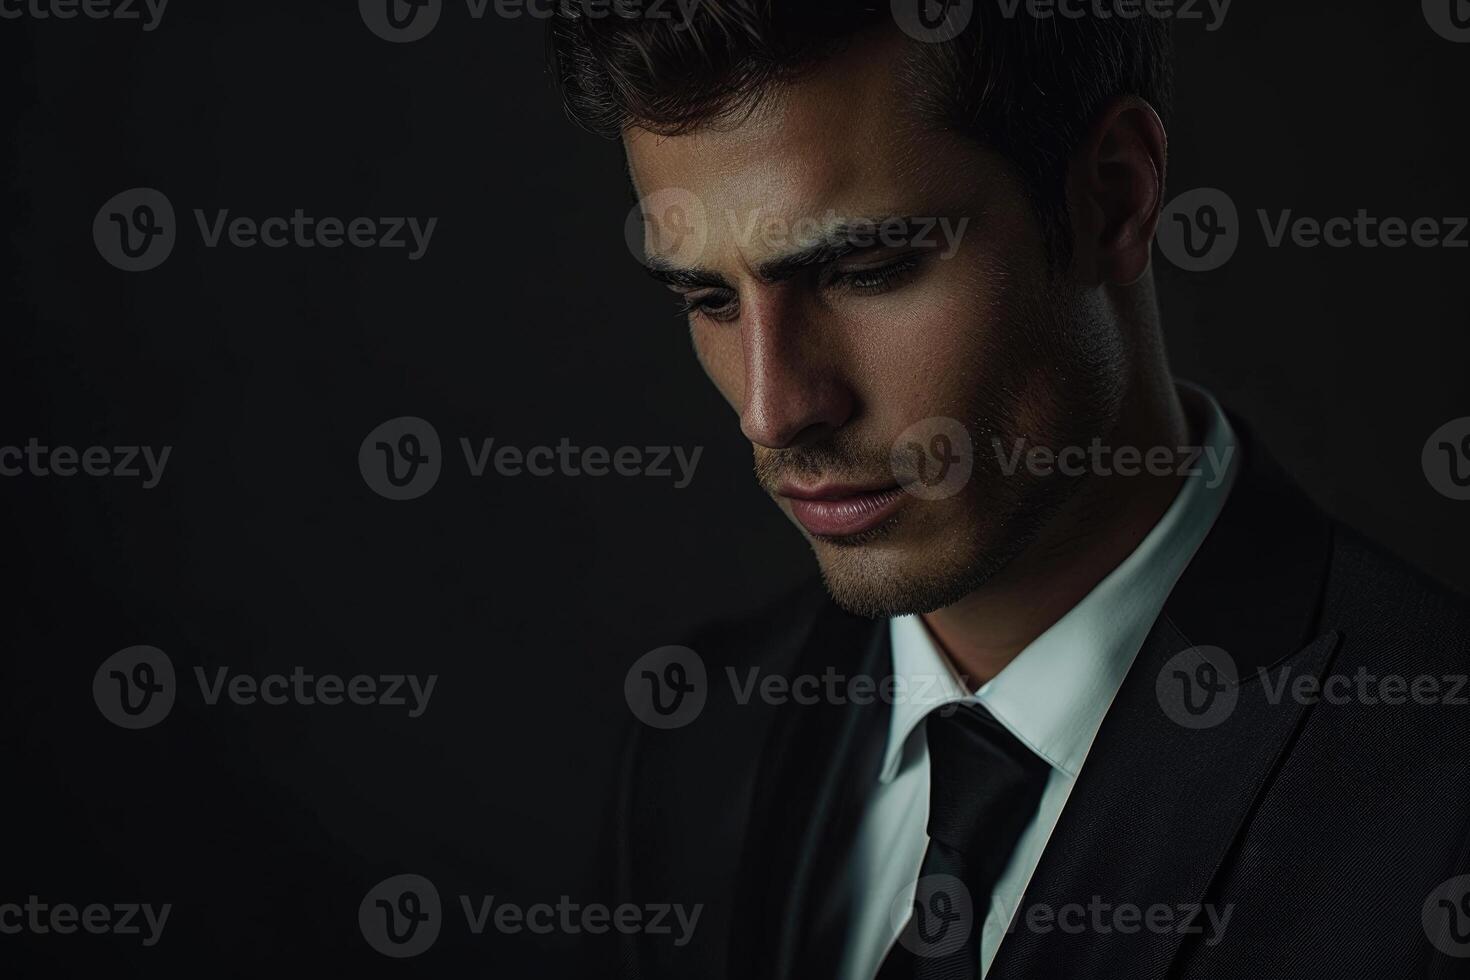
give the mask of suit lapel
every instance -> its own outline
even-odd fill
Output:
[[[1180,906],[1200,906],[1306,709],[1285,697],[1273,705],[1267,686],[1253,677],[1233,686],[1236,700],[1227,718],[1206,728],[1186,729],[1163,709],[1153,687],[1180,666],[1188,676],[1198,676],[1199,661],[1191,662],[1190,643],[1165,619],[1145,645],[1088,758],[989,974],[995,980],[1064,976],[1071,978],[1164,978],[1185,936]],[[1326,634],[1289,660],[1293,676],[1322,673],[1336,646],[1337,634]],[[1172,918],[1167,928],[1141,928],[1142,915],[1163,904]],[[1102,919],[1086,918],[1079,933],[1061,929],[1095,906],[1103,908]],[[1209,939],[1213,931],[1209,915],[1201,912],[1187,927]],[[1135,909],[1129,933],[1111,917],[1118,908]]]
[[[1246,451],[1241,476],[1214,529],[1177,585],[1114,700],[989,972],[989,980],[1031,980],[1039,976],[1164,978],[1187,935],[1210,937],[1210,911],[1223,916],[1229,907],[1206,909],[1181,931],[1181,906],[1200,908],[1308,709],[1280,692],[1282,676],[1323,675],[1337,647],[1337,633],[1314,634],[1330,543],[1330,524],[1262,453],[1250,451],[1246,431],[1236,422]],[[1054,917],[1071,908],[1086,910],[1083,929],[1064,930]],[[1149,909],[1162,905],[1170,908],[1169,926],[1142,926]],[[1112,918],[1118,908],[1130,909],[1128,921]]]
[[[869,704],[842,703],[824,696],[807,705],[790,702],[779,706],[760,761],[761,779],[752,805],[750,830],[742,859],[742,873],[731,953],[732,976],[776,980],[809,975],[804,964],[834,956],[841,937],[817,931],[816,924],[833,911],[826,904],[841,897],[838,879],[867,793],[876,781],[886,736],[889,705],[876,698]],[[821,678],[829,669],[842,678],[886,676],[892,672],[887,623],[850,616],[828,603],[796,662],[796,672]]]

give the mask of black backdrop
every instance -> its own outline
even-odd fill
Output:
[[[173,903],[157,947],[113,936],[0,936],[0,958],[41,958],[57,976],[94,956],[126,975],[220,958],[222,973],[335,963],[350,971],[444,975],[452,963],[517,974],[596,975],[606,971],[608,941],[564,932],[473,935],[447,926],[434,950],[410,961],[386,961],[357,932],[357,904],[376,881],[406,871],[430,877],[449,907],[461,893],[520,904],[607,901],[591,871],[630,663],[715,611],[751,606],[809,572],[809,554],[755,487],[734,418],[699,373],[670,300],[640,274],[623,241],[629,199],[618,150],[567,124],[545,78],[541,21],[470,15],[458,0],[425,39],[393,45],[369,32],[353,3],[174,3],[154,31],[123,21],[3,19],[5,100],[15,111],[4,170],[5,304],[0,445],[172,446],[162,480],[24,475],[0,479],[8,589],[1,710],[9,846],[0,867],[0,901]],[[1470,89],[1470,46],[1437,36],[1416,3],[1302,0],[1234,5],[1220,30],[1181,23],[1178,112],[1171,131],[1171,190],[1222,188],[1242,213],[1241,247],[1222,269],[1188,273],[1157,261],[1174,366],[1242,414],[1323,505],[1447,581],[1470,588],[1470,506],[1434,492],[1419,459],[1431,431],[1469,412],[1466,249],[1268,248],[1255,209],[1310,215],[1470,215],[1463,94]],[[193,208],[243,215],[434,216],[440,220],[421,260],[400,249],[205,248],[193,226]],[[392,707],[206,704],[193,687],[194,667],[259,673],[438,674],[438,687],[421,718]],[[457,449],[460,436],[514,444],[704,447],[695,479],[469,476]],[[358,446],[376,425],[402,415],[429,419],[444,442],[444,473],[424,497],[395,503],[371,491],[357,467]],[[109,723],[89,693],[104,658],[138,643],[164,650],[180,675],[179,701],[163,723],[132,732]],[[162,266],[130,274],[103,261],[90,230],[104,201],[131,187],[157,187],[179,213],[179,240]]]

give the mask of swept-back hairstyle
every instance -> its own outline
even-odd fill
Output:
[[[968,24],[954,37],[934,43],[914,39],[901,81],[912,89],[915,108],[932,122],[966,133],[1009,160],[1020,173],[1054,259],[1069,260],[1070,226],[1064,187],[1068,161],[1103,108],[1118,95],[1137,95],[1167,119],[1171,93],[1172,44],[1167,20],[1147,14],[1147,4],[1106,17],[1058,2],[1043,7],[1035,0],[946,0],[945,5],[974,4]],[[897,29],[896,13],[904,3],[917,8],[935,0],[694,0],[685,13],[670,0],[559,0],[548,35],[551,67],[569,115],[585,129],[613,138],[632,125],[665,134],[678,134],[750,108],[774,88],[795,79],[860,34]]]

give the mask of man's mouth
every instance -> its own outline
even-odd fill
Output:
[[[865,486],[830,483],[805,488],[792,483],[783,483],[776,492],[789,501],[792,515],[812,535],[822,537],[846,537],[869,531],[891,518],[903,502],[905,495],[900,485]]]

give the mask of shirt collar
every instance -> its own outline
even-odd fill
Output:
[[[881,781],[890,783],[913,755],[905,750],[924,717],[937,707],[970,699],[984,706],[1024,744],[1053,767],[1075,778],[1107,711],[1137,653],[1174,586],[1218,516],[1238,471],[1235,436],[1219,404],[1204,390],[1183,382],[1177,386],[1188,411],[1199,423],[1201,455],[1196,472],[1187,475],[1174,501],[1138,546],[1083,599],[1029,645],[995,677],[971,695],[917,615],[895,617],[890,623],[895,689]]]

